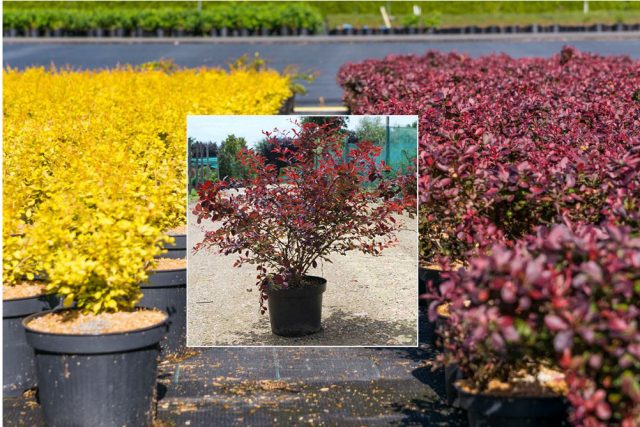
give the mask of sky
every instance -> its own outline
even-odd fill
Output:
[[[201,142],[222,142],[228,135],[232,134],[238,137],[243,137],[247,142],[248,147],[252,147],[264,137],[262,130],[272,131],[276,128],[281,131],[295,128],[293,121],[300,120],[301,116],[288,116],[284,115],[268,116],[200,116],[192,115],[187,117],[187,136]],[[391,126],[405,126],[418,120],[417,116],[389,116]],[[355,129],[364,116],[349,116],[348,129]],[[384,124],[387,116],[380,116]]]

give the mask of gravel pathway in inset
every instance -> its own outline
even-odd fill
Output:
[[[405,229],[398,233],[399,244],[376,257],[353,251],[346,256],[334,255],[331,263],[321,264],[310,273],[327,279],[327,289],[323,297],[322,331],[306,337],[292,338],[279,337],[271,333],[268,314],[260,315],[255,266],[247,265],[240,268],[232,267],[236,257],[204,252],[188,254],[187,344],[191,346],[272,345],[413,346],[417,345],[417,221],[403,214]],[[189,211],[188,243],[191,247],[203,239],[205,227],[212,228],[212,223],[197,224],[190,204]]]

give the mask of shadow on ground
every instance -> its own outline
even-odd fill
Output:
[[[264,333],[255,328],[249,328],[247,332],[234,334],[237,338],[232,345],[271,345],[294,346],[317,345],[344,346],[383,346],[416,345],[416,323],[411,321],[378,320],[365,316],[360,316],[337,309],[332,309],[329,315],[322,319],[323,329],[317,333],[302,337],[282,337],[272,334],[270,330]]]

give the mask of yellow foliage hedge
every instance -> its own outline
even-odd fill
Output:
[[[48,289],[66,297],[67,303],[75,302],[85,311],[112,311],[132,308],[140,296],[139,284],[146,279],[146,270],[161,251],[162,242],[169,240],[163,231],[185,223],[186,215],[186,116],[190,114],[275,114],[292,92],[290,79],[274,71],[241,66],[228,71],[217,69],[158,70],[154,67],[124,68],[100,71],[49,70],[34,68],[23,71],[4,69],[3,228],[3,284],[9,285],[41,273],[49,278]]]

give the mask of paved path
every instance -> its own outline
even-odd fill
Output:
[[[563,45],[570,43],[579,49],[609,55],[628,54],[636,58],[640,57],[640,36],[633,34],[618,35],[614,37],[562,34],[553,37],[510,36],[488,39],[479,35],[470,36],[426,37],[415,39],[397,37],[379,41],[368,41],[361,37],[345,38],[341,41],[322,41],[318,39],[298,39],[294,42],[255,40],[248,41],[238,40],[223,43],[181,42],[165,41],[161,43],[138,43],[128,40],[124,43],[108,43],[104,41],[98,44],[78,41],[67,43],[22,41],[18,43],[5,42],[3,65],[21,68],[32,65],[48,66],[53,63],[59,66],[69,65],[75,68],[97,68],[112,67],[118,64],[138,64],[163,58],[171,58],[182,66],[224,66],[232,60],[244,54],[251,55],[258,52],[276,68],[281,69],[290,64],[297,64],[304,70],[319,71],[319,77],[310,85],[308,95],[297,98],[297,104],[317,104],[320,96],[329,104],[340,104],[342,92],[334,80],[340,65],[350,61],[356,62],[369,58],[380,58],[389,54],[422,53],[431,49],[463,52],[474,56],[503,52],[515,57],[534,56],[547,56],[557,53]]]
[[[161,364],[158,391],[158,410],[159,426],[266,426],[273,425],[362,426],[401,425],[466,426],[465,413],[444,404],[443,371],[433,371],[424,365],[423,360],[433,359],[435,350],[430,343],[433,336],[425,318],[421,315],[419,348],[378,349],[356,348],[217,348],[196,350],[196,354],[181,361]],[[3,422],[6,427],[22,426],[37,427],[43,424],[40,406],[31,398],[3,398]]]

